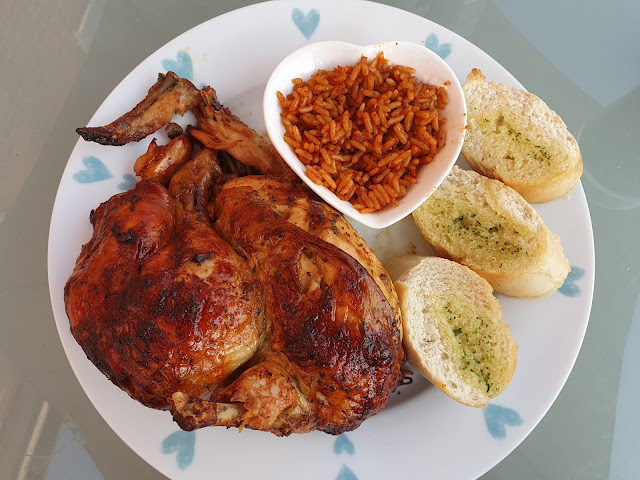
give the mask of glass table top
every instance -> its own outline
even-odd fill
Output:
[[[0,439],[0,479],[157,479],[165,477],[134,453],[106,423],[88,399],[72,371],[56,331],[47,283],[47,241],[53,201],[66,163],[77,140],[74,128],[85,124],[113,88],[147,56],[178,35],[208,19],[253,3],[245,1],[183,2],[128,0],[62,0],[58,2],[5,0],[0,6],[1,105],[8,114],[0,120]],[[436,22],[481,48],[559,113],[580,144],[584,165],[582,181],[591,214],[596,252],[595,290],[588,328],[578,359],[562,391],[541,422],[509,456],[481,477],[488,480],[521,478],[640,479],[640,437],[638,433],[640,390],[635,368],[640,364],[640,256],[634,251],[640,234],[640,163],[636,144],[640,131],[640,2],[616,0],[606,5],[575,0],[559,1],[454,0],[446,2],[398,0],[383,2]],[[300,1],[300,10],[309,11],[314,3]]]

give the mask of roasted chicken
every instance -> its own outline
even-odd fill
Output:
[[[65,304],[73,335],[93,363],[118,386],[147,406],[171,410],[175,421],[186,430],[212,425],[245,427],[281,435],[319,430],[335,435],[353,429],[383,408],[402,377],[401,319],[394,287],[373,252],[344,218],[298,182],[275,151],[265,147],[265,141],[217,102],[213,89],[205,88],[192,108],[199,124],[188,131],[205,147],[191,159],[183,155],[160,160],[151,153],[137,163],[142,180],[132,190],[110,198],[90,214],[94,234],[83,249],[65,288]],[[159,87],[151,87],[156,100],[145,99],[141,104],[156,109],[152,116],[168,123],[172,115],[156,111],[159,104],[180,114],[179,101],[164,101]],[[228,173],[229,153],[244,164],[272,174],[240,176]],[[112,143],[137,138],[152,127],[140,124],[110,134]],[[146,112],[138,110],[135,118],[144,118]],[[175,91],[166,88],[167,96],[175,96]],[[213,148],[225,148],[228,153],[216,152]]]
[[[148,407],[169,409],[171,394],[179,390],[194,396],[207,395],[224,383],[236,369],[253,356],[265,336],[263,289],[247,263],[213,229],[207,215],[207,195],[213,172],[205,156],[199,155],[172,178],[169,190],[157,183],[148,180],[140,182],[130,191],[114,196],[90,214],[94,230],[93,237],[83,248],[73,273],[65,286],[65,304],[73,334],[91,361],[116,384]]]

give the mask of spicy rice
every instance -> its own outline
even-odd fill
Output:
[[[281,116],[286,130],[284,139],[294,150],[301,162],[307,166],[306,174],[314,183],[326,186],[341,199],[351,202],[360,213],[375,212],[389,204],[396,205],[405,194],[408,186],[415,183],[419,166],[430,163],[437,152],[444,146],[446,135],[444,127],[445,120],[440,114],[448,101],[446,89],[418,81],[413,68],[390,64],[381,53],[369,63],[365,56],[354,66],[339,66],[331,71],[320,70],[305,83],[299,78],[293,79],[293,92],[286,96],[277,91],[282,110]]]

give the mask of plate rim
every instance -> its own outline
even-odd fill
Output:
[[[586,318],[583,323],[576,350],[564,373],[551,401],[546,406],[538,417],[515,442],[511,442],[499,457],[488,462],[489,465],[476,470],[478,475],[482,475],[498,464],[522,443],[539,423],[553,405],[565,384],[577,360],[588,326],[593,299],[595,279],[595,248],[592,222],[587,200],[581,181],[577,188],[572,191],[572,195],[580,194],[585,211],[586,229],[589,234],[588,242],[583,244],[587,250],[589,260],[587,280],[587,287],[583,293],[587,294],[588,300],[583,306],[586,310]],[[83,141],[78,139],[69,155],[63,172],[61,176],[52,210],[47,247],[47,278],[56,327],[68,361],[83,390],[100,415],[122,441],[147,463],[163,474],[172,477],[172,471],[152,462],[144,455],[108,421],[94,401],[93,395],[80,379],[79,366],[72,363],[72,355],[63,338],[63,328],[68,329],[68,320],[65,313],[63,322],[59,321],[56,307],[60,294],[56,294],[52,286],[52,265],[53,261],[52,240],[55,217],[60,214],[56,208],[63,185],[63,180],[69,177],[69,171],[71,167],[71,160]],[[279,7],[286,4],[289,8],[302,5],[308,7],[312,5],[321,8],[333,8],[343,2],[332,0],[319,3],[315,1],[297,2],[293,0],[271,0],[266,2],[244,6],[206,20],[190,28],[167,42],[146,57],[124,76],[104,99],[89,120],[89,125],[109,101],[115,91],[132,76],[136,75],[140,68],[161,51],[193,34],[194,30],[205,29],[211,24],[223,21],[227,18],[260,8],[269,8],[276,3]],[[466,46],[479,51],[503,70],[522,88],[524,87],[508,70],[480,48],[453,31],[427,18],[397,7],[377,3],[366,0],[358,0],[359,5],[366,5],[390,11],[398,15],[409,15],[447,31],[458,42],[463,42]]]

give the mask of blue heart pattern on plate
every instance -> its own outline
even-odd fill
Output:
[[[559,292],[566,296],[575,297],[581,294],[581,290],[575,282],[580,279],[585,275],[585,270],[579,267],[575,266],[571,266],[571,270],[562,286],[559,288]]]
[[[125,174],[123,177],[123,182],[119,183],[117,187],[121,190],[123,191],[127,191],[131,189],[136,185],[137,181],[135,177],[133,175],[129,174]]]
[[[172,71],[181,77],[193,81],[193,63],[190,54],[185,50],[180,50],[177,54],[176,59],[165,59],[161,62],[164,69],[168,71]]]
[[[492,404],[489,404],[484,410],[484,416],[487,427],[492,437],[500,440],[506,438],[506,426],[513,426],[513,427],[522,425],[523,421],[519,413],[512,409]]]
[[[312,9],[306,14],[301,10],[295,7],[292,12],[292,19],[300,31],[307,39],[311,39],[319,24],[320,19],[320,15],[317,9]]]
[[[176,462],[179,469],[184,470],[191,465],[194,458],[195,450],[195,432],[188,432],[180,430],[168,436],[162,441],[162,454],[171,454],[176,453]]]
[[[355,474],[345,465],[344,464],[335,480],[357,480],[357,478]]]
[[[351,456],[355,454],[355,446],[346,434],[343,433],[336,438],[333,449],[336,455],[340,455],[344,452]],[[336,480],[357,480],[356,476],[347,465],[343,465],[341,469],[336,478]]]
[[[355,446],[347,436],[346,434],[340,434],[336,439],[334,446],[334,453],[339,456],[343,451],[350,455],[354,455],[355,451]]]
[[[78,183],[85,184],[103,181],[113,177],[112,173],[108,169],[101,160],[94,156],[85,156],[82,161],[85,168],[84,170],[80,170],[73,174],[72,178]]]
[[[425,41],[425,46],[434,52],[438,55],[444,60],[451,52],[451,47],[450,43],[439,44],[438,36],[432,32]]]

